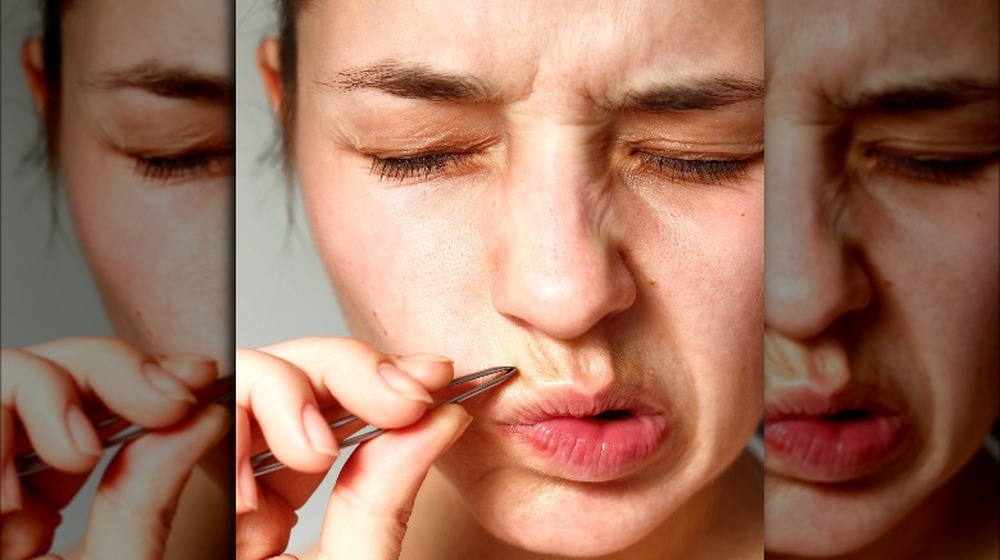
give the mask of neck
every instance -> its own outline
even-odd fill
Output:
[[[671,559],[760,558],[763,550],[763,526],[762,471],[757,463],[744,454],[708,486],[695,495],[642,540],[621,551],[599,558],[603,560],[627,559]],[[401,558],[481,558],[487,560],[546,560],[560,557],[537,554],[515,547],[492,536],[475,519],[466,508],[461,496],[435,468],[429,475],[417,499]]]

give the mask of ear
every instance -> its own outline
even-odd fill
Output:
[[[22,46],[21,53],[21,64],[37,111],[44,114],[47,100],[47,89],[44,71],[43,43],[41,38],[33,37],[26,40]]]
[[[259,45],[257,51],[257,62],[265,90],[272,108],[276,115],[281,115],[282,95],[281,67],[280,62],[280,41],[276,38],[265,38]]]

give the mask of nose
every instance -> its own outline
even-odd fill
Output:
[[[539,134],[548,141],[534,144],[534,150],[517,154],[501,196],[504,220],[500,229],[499,246],[495,248],[497,266],[492,289],[492,299],[495,309],[507,318],[559,340],[569,340],[582,336],[605,318],[631,308],[636,298],[636,287],[624,256],[622,227],[609,175],[592,152],[553,131]]]
[[[850,224],[850,194],[842,182],[842,171],[831,165],[822,142],[790,127],[782,127],[780,123],[769,123],[766,139],[765,248],[765,321],[768,328],[792,339],[803,340],[818,336],[841,316],[865,308],[872,298],[872,286]]]

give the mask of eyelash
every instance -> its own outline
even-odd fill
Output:
[[[879,151],[874,148],[868,148],[865,152],[866,156],[874,160],[876,170],[887,172],[908,180],[926,183],[943,185],[966,182],[976,180],[988,165],[997,158],[997,153],[980,156],[949,159],[934,159],[927,157],[902,156]]]
[[[223,151],[210,151],[153,157],[136,155],[132,156],[135,161],[135,173],[146,179],[166,182],[168,181],[185,182],[201,177],[223,175],[231,172],[233,166],[234,154],[230,149]]]
[[[750,159],[716,160],[704,160],[673,158],[642,152],[641,156],[643,165],[652,169],[655,173],[668,176],[678,182],[691,182],[714,185],[736,182],[747,179]],[[373,155],[370,170],[370,175],[377,175],[380,181],[389,180],[400,182],[412,178],[426,179],[445,170],[466,154],[452,153],[433,153],[406,158],[384,158]]]
[[[450,165],[454,163],[465,154],[453,153],[432,153],[406,158],[384,158],[373,155],[370,171],[371,175],[378,175],[379,181],[392,180],[398,182],[417,177],[427,179],[434,175],[444,171]]]
[[[709,160],[676,158],[641,152],[643,166],[649,168],[656,173],[667,177],[674,182],[687,182],[711,185],[719,185],[738,182],[749,178],[748,169],[753,158],[739,159],[725,159]]]

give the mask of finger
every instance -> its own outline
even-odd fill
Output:
[[[231,414],[221,405],[210,405],[199,410],[190,417],[170,428],[155,431],[123,447],[104,473],[94,500],[84,541],[85,556],[97,558],[161,558],[179,497],[195,465],[228,431],[232,423]]]
[[[418,491],[431,465],[460,436],[471,421],[471,417],[458,405],[442,405],[411,426],[388,433],[361,446],[346,464],[338,479],[329,503],[320,542],[321,558],[368,558],[377,559],[398,557],[408,518]]]
[[[21,490],[14,460],[14,427],[13,416],[10,410],[4,406],[0,406],[0,493],[0,514],[7,514],[22,508]]]
[[[452,360],[444,356],[433,354],[415,354],[405,356],[393,357],[393,363],[404,370],[431,392],[444,388],[451,382],[455,375],[454,364]]]
[[[192,389],[167,367],[175,367],[188,376],[196,378],[200,382],[209,376],[213,381],[217,374],[217,365],[208,357],[199,367],[192,367],[191,361],[163,359],[156,361],[122,340],[112,338],[80,337],[63,339],[29,347],[29,351],[59,365],[72,376],[83,394],[96,396],[107,408],[134,423],[147,428],[161,428],[171,425],[183,417],[197,401]],[[196,374],[192,369],[203,371]]]
[[[92,425],[83,412],[82,404],[73,379],[66,371],[57,364],[35,354],[18,350],[2,350],[2,361],[4,376],[0,405],[11,418],[11,422],[5,422],[6,426],[12,426],[14,418],[19,418],[29,441],[39,457],[47,463],[63,471],[79,473],[93,468],[102,453],[101,443]],[[8,433],[5,426],[4,445],[13,444],[13,432]]]
[[[236,514],[243,514],[258,508],[258,490],[250,461],[251,451],[250,420],[247,412],[242,406],[236,406],[235,411],[236,439]]]
[[[51,547],[54,534],[61,521],[61,517],[57,509],[38,496],[27,494],[23,500],[23,506],[20,510],[3,516],[0,525],[0,558],[20,559],[33,558],[45,553]]]
[[[275,493],[266,491],[261,494],[258,509],[237,516],[236,543],[236,557],[240,560],[257,560],[281,554],[287,547],[290,533],[298,519],[293,508]]]
[[[305,373],[289,362],[266,353],[252,350],[238,350],[236,360],[238,371],[236,397],[237,407],[245,410],[256,421],[267,444],[278,459],[294,469],[306,472],[318,472],[328,470],[339,453],[339,448],[331,430],[319,412],[319,407],[313,390]],[[248,446],[241,449],[241,453],[249,455]],[[245,463],[240,462],[245,473]],[[246,497],[251,500],[249,492]]]
[[[411,424],[421,417],[434,402],[427,389],[407,372],[395,364],[393,359],[366,342],[355,339],[337,338],[310,338],[294,340],[260,349],[285,360],[305,372],[322,405],[334,401],[369,423],[382,428],[398,428]]]

